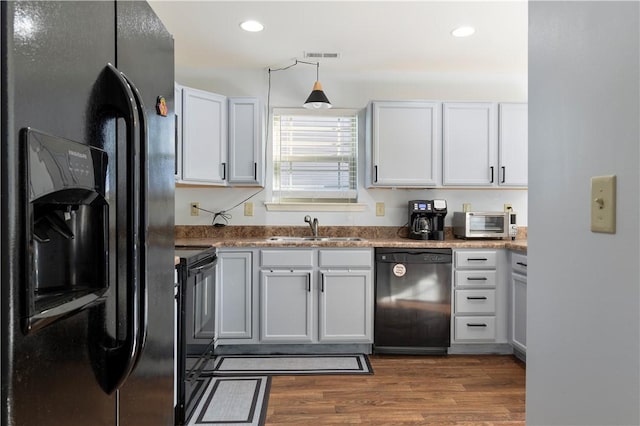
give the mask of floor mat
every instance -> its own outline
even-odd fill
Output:
[[[242,375],[291,375],[344,374],[373,374],[367,355],[362,354],[348,354],[344,355],[221,355],[212,360],[202,374],[211,374],[216,376],[229,375],[237,376]]]
[[[241,377],[209,377],[206,389],[198,401],[194,412],[187,424],[188,426],[209,425],[263,425],[266,417],[271,378],[264,376]]]

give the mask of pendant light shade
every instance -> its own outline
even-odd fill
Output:
[[[303,106],[308,109],[328,109],[332,107],[332,106],[324,92],[321,85],[319,81],[315,81],[314,85],[311,93],[305,102]]]
[[[306,109],[328,109],[332,107],[332,105],[325,94],[319,81],[319,62],[309,62],[301,61],[296,59],[294,63],[285,67],[274,69],[268,68],[269,78],[269,90],[268,98],[270,97],[271,83],[271,72],[276,71],[281,71],[286,70],[299,64],[316,65],[316,79],[311,93],[303,105]]]

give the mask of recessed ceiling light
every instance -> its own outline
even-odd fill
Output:
[[[265,28],[264,27],[261,23],[254,20],[249,20],[241,23],[240,26],[243,30],[250,32],[257,32],[261,31]]]
[[[451,32],[452,35],[456,37],[466,37],[471,35],[474,34],[475,30],[473,27],[467,26],[463,26],[455,29]]]

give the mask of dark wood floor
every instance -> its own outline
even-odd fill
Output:
[[[370,361],[375,373],[371,375],[317,376],[274,376],[272,380],[266,425],[283,424],[308,425],[319,424],[412,424],[445,426],[450,425],[525,425],[525,365],[512,356],[413,356],[371,355]]]

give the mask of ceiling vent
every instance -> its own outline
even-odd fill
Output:
[[[304,58],[313,59],[338,59],[340,56],[340,54],[335,52],[304,52]]]

